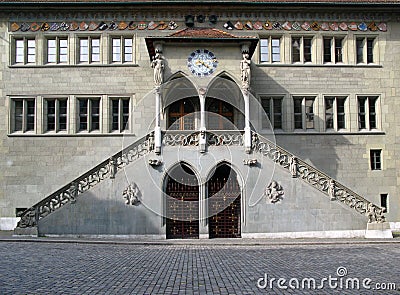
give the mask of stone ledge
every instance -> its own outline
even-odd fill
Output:
[[[38,237],[38,232],[37,227],[33,227],[23,228],[16,227],[14,230],[14,235],[21,236],[27,236]]]
[[[392,231],[391,231],[389,222],[385,222],[383,223],[368,223],[367,225],[367,229],[365,233],[365,238],[385,238],[383,239],[393,238],[393,236]]]

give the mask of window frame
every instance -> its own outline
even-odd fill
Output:
[[[69,129],[70,112],[69,105],[69,101],[68,97],[43,97],[43,127],[44,133],[68,133]],[[49,122],[48,104],[50,101],[54,101],[54,130],[49,130],[48,126]],[[66,102],[66,113],[61,113],[61,109],[60,102]],[[62,129],[60,119],[65,116],[65,129]]]
[[[10,62],[11,60],[11,65],[27,65],[25,66],[33,65],[37,65],[38,63],[38,43],[37,36],[33,35],[12,35],[11,40],[11,55]],[[22,46],[23,54],[23,61],[18,61],[18,56],[22,56],[18,54],[18,49],[17,42],[22,40],[23,44],[23,48]],[[33,54],[29,54],[30,50],[29,49],[29,45],[30,41],[34,41],[34,61],[32,62],[29,61],[29,56]]]
[[[122,96],[120,97],[109,97],[109,110],[110,114],[109,116],[110,120],[109,125],[109,132],[121,132],[119,133],[128,132],[131,128],[131,118],[132,114],[131,107],[131,98],[127,96]],[[113,125],[115,116],[113,109],[113,103],[116,103],[114,102],[118,102],[118,106],[117,121],[118,127],[115,129]],[[124,125],[124,117],[126,117],[126,113],[124,113],[124,107],[123,103],[127,101],[128,103],[128,113],[126,121],[126,125]]]
[[[350,128],[348,104],[349,104],[349,95],[323,95],[324,111],[324,129],[326,132],[333,131],[348,131]],[[332,120],[333,128],[328,128],[327,126],[328,122],[327,101],[328,99],[333,100],[332,105]],[[339,111],[340,106],[337,100],[343,100],[343,111]],[[344,122],[344,127],[340,126],[340,122]],[[339,120],[339,116],[343,116],[343,120]]]
[[[322,36],[322,58],[323,64],[344,64],[345,62],[345,50],[346,36],[342,35],[337,35],[339,36],[333,35],[326,35]],[[330,58],[329,62],[325,60],[325,42],[326,40],[330,41],[329,52]],[[339,40],[341,40],[341,60],[338,60],[337,47],[338,49],[337,45]]]
[[[70,45],[70,41],[68,35],[59,35],[55,36],[49,35],[45,35],[44,38],[44,44],[45,42],[44,51],[44,59],[43,59],[46,65],[62,65],[69,64],[70,53],[69,51]],[[55,56],[56,60],[54,62],[50,61],[49,60],[49,41],[53,39],[56,43],[55,51],[56,50]],[[60,42],[62,41],[67,41],[66,54],[66,61],[61,61],[61,56],[64,54],[61,54],[61,48],[65,48],[60,46]]]
[[[109,38],[109,59],[111,64],[131,64],[135,63],[135,35],[110,35]],[[114,59],[114,40],[119,40],[120,42],[120,59],[116,61]],[[127,46],[125,46],[125,41],[129,39],[132,43],[131,48],[132,52],[130,53],[131,55],[131,60],[127,60],[126,57],[127,51],[126,53]]]
[[[375,131],[380,130],[380,96],[376,95],[357,95],[357,115],[358,131]],[[364,129],[360,126],[361,122],[361,116],[364,116],[365,125]],[[361,105],[359,101],[364,100],[363,104],[364,112],[360,111]],[[375,126],[373,126],[371,117],[374,116],[375,118]],[[371,101],[374,105],[374,113],[371,109]]]
[[[10,133],[35,133],[37,129],[36,118],[37,120],[37,110],[36,112],[37,101],[35,97],[10,97],[10,106],[11,104],[10,113]],[[17,121],[16,106],[16,102],[22,102],[21,114],[17,116],[21,118],[20,122],[21,128],[17,128]],[[32,106],[28,106],[28,102],[33,102],[33,110],[33,114],[28,111]],[[30,128],[28,124],[33,124],[33,128]],[[30,122],[29,118],[34,118],[30,120],[34,122]]]
[[[272,36],[268,36],[260,37],[259,54],[259,63],[262,64],[274,64],[283,63],[283,43],[282,36],[274,35],[270,35]],[[274,60],[274,54],[273,50],[274,48],[273,44],[273,40],[279,40],[279,60]],[[268,53],[267,51],[268,60],[263,60],[263,48],[267,48]],[[268,41],[268,45],[263,47],[262,43],[263,39]]]
[[[315,131],[316,129],[316,123],[315,120],[317,107],[316,109],[317,97],[318,96],[312,95],[294,95],[292,96],[293,104],[293,129],[296,131]],[[313,118],[312,120],[313,124],[313,128],[308,128],[307,125],[307,118],[311,113]],[[312,106],[312,113],[307,112],[307,101],[313,101]],[[296,107],[295,103],[296,99],[297,101],[301,100],[301,105],[300,103],[301,108],[300,112],[294,112],[296,111]],[[296,127],[296,116],[300,116],[301,118],[301,128]]]
[[[315,52],[314,54],[315,48],[315,35],[299,35],[295,34],[290,36],[290,59],[292,64],[310,64],[315,63]],[[299,57],[299,60],[294,61],[294,40],[298,40],[299,44],[298,45],[299,49],[298,53]],[[310,52],[308,53],[307,54],[305,40],[310,40]],[[309,61],[305,56],[309,54],[310,58]]]
[[[378,50],[379,48],[378,43],[379,41],[378,36],[374,35],[357,35],[359,34],[355,35],[355,63],[358,65],[375,65],[379,64],[379,54]],[[372,45],[371,50],[369,46],[369,41],[372,41]],[[359,44],[360,40],[362,45],[363,46],[359,47]],[[372,60],[369,60],[370,55]]]
[[[76,97],[76,131],[79,133],[98,133],[102,131],[102,96],[87,97],[89,96],[83,96],[81,97]],[[81,101],[85,101],[83,100],[87,100],[86,113],[82,114],[81,111]],[[99,102],[98,103],[99,112],[94,114],[93,109],[93,101]],[[98,128],[93,129],[93,118],[98,116]],[[86,117],[86,128],[81,128],[81,118]]]
[[[382,151],[382,149],[370,149],[370,158],[369,156],[370,162],[370,170],[373,171],[379,171],[383,170]]]
[[[271,126],[274,130],[283,130],[284,128],[283,123],[284,125],[283,115],[284,117],[284,106],[283,108],[284,95],[264,95],[260,96],[260,103],[262,107],[261,123],[262,129],[267,129]],[[279,112],[275,112],[275,101],[280,101],[280,114]],[[267,112],[265,107],[264,106],[263,101],[267,101],[268,100],[269,101],[268,112]],[[280,122],[280,126],[276,127],[275,128],[276,124],[275,122],[277,117],[280,117],[279,124]],[[270,123],[270,126],[266,126],[268,125],[265,120],[265,113]]]
[[[77,64],[100,64],[102,63],[102,59],[103,51],[102,49],[103,39],[101,34],[97,34],[95,35],[78,35],[77,38],[77,43],[76,41],[77,48],[76,52]],[[99,51],[98,56],[99,54],[99,60],[93,60],[93,55],[95,54],[93,51],[93,40],[99,40]],[[88,49],[87,57],[88,55],[87,60],[82,60],[82,48],[81,41],[83,40],[87,40],[88,42],[87,51]]]

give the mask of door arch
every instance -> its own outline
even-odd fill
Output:
[[[194,239],[199,238],[199,187],[197,178],[193,170],[189,166],[184,163],[181,163],[174,167],[167,175],[165,188],[166,198],[166,239]]]
[[[207,183],[208,216],[209,236],[211,238],[241,238],[241,192],[236,173],[228,164],[222,164],[216,168],[213,175]]]

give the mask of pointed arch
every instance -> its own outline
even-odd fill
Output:
[[[243,206],[242,201],[242,187],[240,186],[239,175],[229,162],[225,161],[221,161],[216,165],[209,172],[208,178],[206,186],[207,192],[208,214],[209,238],[241,238],[242,216],[244,213],[242,210]]]
[[[199,237],[199,176],[195,169],[189,164],[183,161],[181,161],[171,166],[172,167],[165,173],[163,181],[164,212],[166,228],[166,239],[172,239],[200,238]]]

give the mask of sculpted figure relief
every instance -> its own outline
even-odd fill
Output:
[[[270,200],[271,203],[276,203],[282,200],[284,193],[284,191],[282,187],[278,182],[274,181],[272,181],[266,188],[265,193],[266,197]]]
[[[250,86],[251,72],[251,61],[248,53],[244,53],[243,56],[243,58],[240,64],[241,74],[242,87],[246,89],[248,89]]]
[[[126,204],[129,205],[131,204],[132,205],[136,206],[140,204],[139,194],[139,190],[136,184],[134,183],[130,184],[129,184],[127,188],[123,191],[123,196],[126,200]]]
[[[156,53],[156,54],[153,58],[152,63],[151,61],[151,66],[154,70],[154,82],[156,86],[158,86],[162,85],[163,81],[164,62],[162,55],[160,53]]]

